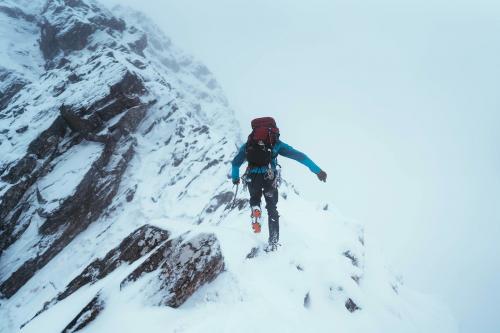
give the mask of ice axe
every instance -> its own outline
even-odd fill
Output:
[[[233,209],[235,207],[237,196],[239,186],[239,182],[237,185],[236,183],[236,188],[235,193],[233,198],[232,203],[230,207],[230,209]]]

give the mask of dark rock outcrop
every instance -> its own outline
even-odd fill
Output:
[[[35,156],[31,155],[26,155],[20,160],[10,169],[6,175],[2,176],[2,180],[3,180],[12,184],[17,183],[23,176],[28,175],[35,169],[37,164],[37,160]]]
[[[143,50],[147,47],[148,43],[147,35],[146,34],[142,34],[138,39],[133,42],[128,44],[131,49],[136,53],[142,56],[144,56]]]
[[[105,303],[100,294],[97,294],[82,310],[81,312],[77,314],[75,318],[63,329],[62,333],[71,333],[79,331],[84,328],[98,316],[105,307]]]
[[[19,215],[29,203],[22,200],[26,193],[35,183],[40,176],[47,172],[51,161],[57,155],[57,147],[66,133],[66,126],[63,120],[58,117],[49,128],[42,132],[36,139],[32,141],[28,147],[26,155],[10,167],[4,170],[4,174],[1,179],[11,184],[10,188],[0,197],[0,239],[0,254],[19,237],[28,225],[26,223],[22,225],[18,225]]]
[[[226,191],[228,192],[223,192],[216,195],[213,198],[205,209],[206,214],[207,213],[212,213],[217,210],[217,209],[223,205],[227,205],[232,202],[233,197],[234,199],[235,193],[234,193],[230,191]]]
[[[37,179],[43,172],[49,161],[45,161],[39,165],[37,160],[46,160],[51,154],[53,155],[59,143],[66,133],[66,126],[61,118],[57,118],[50,127],[44,131],[34,140],[30,144],[26,155],[5,171],[5,175],[1,179],[14,185],[0,198],[0,221],[3,221],[19,202],[29,187],[34,184]],[[0,236],[0,249],[4,248],[2,240],[6,235],[3,231]]]
[[[311,299],[310,292],[307,292],[307,293],[304,298],[303,304],[305,308],[310,308],[311,304]]]
[[[95,109],[95,111],[102,120],[106,121],[121,113],[125,109],[140,105],[141,103],[139,96],[141,96],[147,92],[144,86],[143,81],[137,74],[127,71],[123,76],[121,80],[111,86],[107,97],[99,101],[92,106],[91,109]]]
[[[224,261],[217,238],[212,234],[200,234],[190,238],[186,235],[170,240],[160,247],[141,265],[126,278],[121,284],[122,289],[131,283],[140,279],[147,279],[148,281],[142,292],[154,305],[163,305],[177,308],[182,304],[200,287],[204,284],[212,281],[224,270]]]
[[[258,256],[260,251],[260,248],[258,247],[252,247],[252,248],[248,254],[246,255],[246,259],[252,259]]]
[[[92,105],[87,108],[76,108],[64,105],[60,109],[61,115],[71,130],[79,133],[87,139],[93,141],[102,141],[102,139],[97,139],[97,133],[105,127],[107,121],[129,109],[141,105],[141,101],[139,96],[145,94],[146,90],[140,77],[128,71],[127,71],[120,80],[109,88],[109,94]]]
[[[53,26],[50,22],[46,20],[42,23],[41,30],[41,41],[40,45],[43,55],[48,59],[56,55],[58,51],[74,51],[83,49],[87,44],[88,37],[96,30],[96,26],[85,22],[76,20],[68,30],[63,33],[59,33],[58,29]]]
[[[82,108],[76,109],[70,106],[62,105],[60,108],[60,112],[61,116],[72,131],[80,133],[87,137],[103,128],[104,123],[95,113],[86,110]]]
[[[351,262],[353,266],[359,267],[359,261],[357,257],[350,251],[349,250],[342,253],[346,258],[350,259]]]
[[[67,131],[67,125],[61,117],[57,117],[51,125],[51,126],[41,133],[36,139],[32,141],[28,147],[28,153],[36,155],[38,159],[44,159],[50,156],[56,149],[62,138],[66,135]]]
[[[0,68],[0,119],[3,117],[2,112],[7,106],[11,101],[15,95],[25,87],[28,82],[14,73]]]
[[[124,21],[116,18],[106,12],[95,6],[90,5],[83,1],[73,0],[49,0],[45,8],[43,15],[44,19],[41,26],[40,48],[45,58],[49,61],[60,52],[66,53],[80,50],[88,46],[88,39],[95,31],[109,29],[120,31],[125,30],[125,25]]]
[[[58,295],[57,299],[62,300],[83,286],[90,283],[92,284],[104,278],[110,273],[124,263],[131,264],[154,249],[162,242],[168,239],[169,232],[150,225],[144,225],[129,235],[116,247],[107,253],[104,258],[96,260],[89,265],[74,279],[69,283],[64,292]]]
[[[169,232],[151,225],[144,225],[133,232],[129,235],[117,246],[111,250],[101,259],[97,259],[90,264],[67,285],[64,291],[58,294],[55,298],[50,301],[45,303],[42,309],[36,313],[32,320],[58,302],[66,298],[82,287],[88,284],[93,284],[103,279],[123,264],[131,264],[149,253],[169,237]]]
[[[38,272],[64,250],[78,253],[81,242],[72,242],[93,223],[97,224],[87,232],[99,232],[98,237],[104,237],[115,230],[110,226],[127,212],[127,203],[142,200],[146,191],[140,181],[134,182],[135,175],[123,177],[136,153],[137,140],[141,140],[141,157],[159,144],[170,145],[173,154],[158,158],[167,177],[172,177],[162,191],[173,195],[169,188],[177,182],[184,182],[179,201],[190,194],[186,191],[208,171],[214,175],[226,162],[223,146],[227,144],[227,140],[210,147],[199,142],[220,134],[208,126],[223,110],[215,107],[213,116],[197,98],[212,98],[210,102],[219,103],[220,92],[209,93],[205,86],[212,79],[209,70],[173,49],[169,51],[170,43],[154,25],[138,23],[138,27],[130,26],[93,0],[47,0],[42,8],[29,7],[34,17],[25,15],[15,2],[10,1],[0,7],[1,17],[9,16],[8,24],[17,29],[11,20],[22,20],[27,34],[39,34],[39,39],[21,46],[18,53],[34,64],[19,71],[0,67],[0,143],[7,157],[0,162],[0,284],[0,298],[16,297],[4,302],[10,306],[33,305],[42,312],[86,286],[107,278],[113,272],[123,288],[129,284],[142,288],[141,279],[152,279],[143,291],[151,303],[178,307],[202,285],[215,279],[224,269],[224,260],[217,240],[213,234],[185,235],[169,241],[169,232],[147,225],[136,230],[103,257],[98,259],[92,255],[92,262],[84,268],[64,267],[71,280],[64,289],[59,289],[59,281],[50,282],[55,291],[44,289],[46,281],[38,278]],[[104,288],[65,328],[64,332],[75,332],[85,327],[103,310],[107,285],[103,282]],[[207,214],[232,210],[232,192],[218,188],[210,205],[206,207]],[[183,74],[180,78],[160,64],[164,57],[171,59]],[[136,131],[144,119],[146,123],[139,136]],[[164,170],[171,166],[177,170],[174,176]],[[32,297],[41,288],[49,293]],[[236,201],[240,208],[246,201]],[[160,48],[165,54],[155,53]]]
[[[1,5],[0,6],[0,12],[4,13],[8,16],[12,18],[22,19],[29,22],[34,22],[36,19],[33,15],[27,14],[23,11],[20,9],[16,7],[9,7]]]
[[[131,138],[128,134],[134,131],[146,114],[147,106],[139,106],[129,110],[113,128],[112,134],[106,142],[101,155],[93,164],[76,189],[74,194],[66,199],[55,212],[51,213],[39,229],[40,233],[50,239],[49,245],[39,255],[27,261],[0,285],[0,291],[4,297],[10,297],[30,279],[40,268],[44,266],[91,223],[99,218],[112,201],[118,189],[122,176],[134,154],[135,139]],[[48,242],[43,238],[39,242],[44,245]],[[2,238],[8,236],[2,234]],[[56,239],[52,236],[57,234]]]
[[[348,298],[345,303],[345,306],[348,311],[352,313],[358,310],[362,310],[361,309],[351,298]]]

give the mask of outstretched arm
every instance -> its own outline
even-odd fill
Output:
[[[238,180],[239,178],[239,169],[241,165],[245,162],[246,156],[245,158],[246,143],[245,142],[240,148],[237,154],[234,158],[232,162],[232,178],[233,182]]]
[[[310,171],[316,174],[320,174],[321,170],[307,155],[295,149],[289,145],[283,142],[279,142],[281,143],[280,149],[278,150],[278,154],[293,159],[306,166],[310,169]]]

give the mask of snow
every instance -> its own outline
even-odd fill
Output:
[[[256,258],[245,259],[253,246],[263,246],[267,237],[266,227],[262,234],[253,234],[250,229],[250,222],[246,211],[232,213],[218,226],[201,224],[196,231],[215,233],[220,241],[226,264],[226,271],[212,283],[204,286],[178,309],[151,306],[146,304],[139,284],[121,291],[109,281],[107,289],[99,286],[106,298],[106,308],[99,317],[82,332],[107,332],[111,331],[130,332],[142,331],[153,332],[244,332],[356,332],[360,331],[377,332],[454,332],[454,322],[445,308],[425,297],[400,286],[396,294],[390,283],[392,276],[384,269],[385,265],[370,237],[367,237],[366,248],[359,245],[359,227],[333,213],[314,208],[314,204],[306,202],[298,196],[289,194],[289,198],[280,202],[282,245],[277,252],[269,253],[261,252]],[[35,330],[58,331],[62,326],[60,320],[55,320],[56,316],[72,309],[66,318],[74,316],[98,291],[98,286],[79,291],[77,297],[65,300],[21,331],[30,332]],[[351,261],[342,255],[347,245],[351,249],[362,248],[367,260],[359,285],[349,276],[353,270]],[[156,219],[154,224],[179,234],[193,227],[181,221],[175,222],[165,219]],[[344,304],[349,297],[362,309],[353,313],[348,312]],[[136,264],[119,272],[113,276],[126,276]],[[310,298],[310,305],[306,308],[303,301],[308,293]]]
[[[22,265],[26,260],[27,258],[31,258],[36,256],[38,252],[35,246],[38,237],[38,228],[41,223],[41,218],[35,217],[30,223],[30,224],[20,239],[2,253],[0,264],[0,276],[2,279],[6,278]]]
[[[2,4],[8,7],[14,7],[22,9],[26,14],[35,15],[40,14],[46,1],[21,0],[2,0]]]
[[[23,96],[26,108],[20,117],[0,119],[0,128],[14,129],[29,123],[28,132],[14,135],[0,143],[0,153],[5,161],[15,161],[23,156],[30,142],[58,116],[58,107],[63,104],[87,107],[107,93],[107,89],[129,71],[142,77],[149,94],[142,101],[155,101],[133,137],[137,142],[134,155],[123,177],[111,209],[79,235],[8,300],[0,300],[0,332],[16,332],[91,262],[104,256],[136,228],[148,223],[171,232],[171,239],[190,231],[194,234],[213,233],[218,237],[227,269],[215,281],[202,287],[178,309],[152,306],[140,287],[141,281],[120,291],[119,283],[146,259],[148,255],[130,265],[124,265],[96,284],[84,287],[35,318],[21,332],[59,332],[99,291],[105,302],[105,309],[83,332],[333,332],[456,332],[456,327],[446,308],[427,297],[407,289],[387,267],[372,236],[364,233],[362,226],[341,216],[336,209],[323,210],[324,205],[305,201],[290,183],[284,183],[279,201],[281,245],[275,253],[259,252],[255,258],[245,258],[254,247],[263,248],[267,239],[266,222],[262,234],[252,234],[248,209],[227,211],[224,204],[210,212],[206,210],[216,195],[234,190],[227,177],[236,144],[240,140],[241,132],[222,90],[208,70],[196,60],[177,49],[163,33],[142,15],[118,7],[112,14],[124,17],[128,28],[124,33],[111,35],[101,30],[90,37],[92,47],[112,50],[113,57],[92,58],[93,53],[86,50],[66,55],[73,69],[55,69],[30,85]],[[47,205],[33,204],[32,209],[53,210],[62,199],[71,195],[102,151],[102,144],[84,141],[72,147],[52,162],[53,169],[37,182],[36,186]],[[0,256],[0,277],[5,278],[28,259],[37,255],[38,228],[45,220],[36,214],[23,236]],[[144,58],[134,52],[121,52],[144,31],[151,35]],[[68,84],[58,96],[52,91],[72,73],[83,76],[81,81]],[[351,313],[344,306],[349,298],[362,309]],[[124,115],[119,114],[109,121],[103,134]],[[137,60],[149,64],[140,70],[132,64]],[[129,189],[136,189],[132,201],[125,200]],[[28,97],[43,93],[43,98],[33,101]],[[239,191],[238,198],[248,197],[248,193]],[[0,21],[0,27],[8,32],[4,21]],[[130,28],[131,23],[139,29],[135,33]],[[31,47],[30,54],[36,54],[35,47]],[[356,264],[345,253],[356,258]],[[303,177],[315,177],[307,172]]]
[[[43,70],[43,59],[40,51],[38,48],[39,27],[38,29],[36,22],[31,22],[15,19],[0,11],[0,66],[18,73],[27,78],[31,81],[36,79],[40,75]]]
[[[99,157],[103,149],[103,144],[94,142],[85,142],[77,146],[70,148],[66,153],[55,159],[52,163],[54,167],[51,172],[39,180],[38,184],[38,188],[44,200],[53,203],[63,199],[73,194],[76,188],[97,158]]]

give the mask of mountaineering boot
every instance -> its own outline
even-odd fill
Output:
[[[252,228],[255,234],[256,233],[260,233],[261,229],[261,223],[260,225],[261,216],[261,212],[260,208],[261,207],[256,206],[252,207],[252,211],[251,215],[252,221]]]
[[[271,252],[276,251],[281,244],[279,242],[275,241],[269,241],[268,245],[264,248],[264,251],[267,252]]]
[[[267,252],[276,251],[279,245],[280,247],[281,245],[278,241],[278,235],[276,232],[272,232],[274,233],[270,235],[268,244],[265,248],[264,250]]]
[[[268,210],[269,214],[268,218],[269,230],[269,235],[268,244],[265,249],[266,252],[274,251],[281,245],[279,242],[279,216],[278,212],[274,209],[270,209],[272,210]]]

